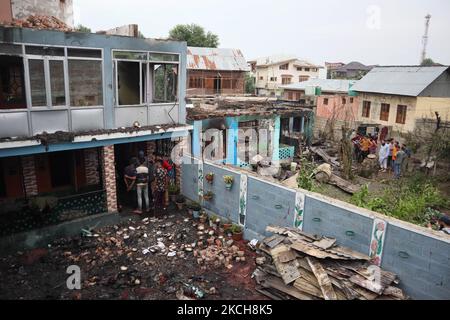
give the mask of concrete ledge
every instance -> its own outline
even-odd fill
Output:
[[[0,251],[2,256],[16,251],[32,249],[38,247],[47,247],[48,243],[59,238],[75,236],[81,234],[81,229],[98,228],[106,226],[113,225],[126,220],[140,218],[136,216],[127,216],[116,213],[103,213],[65,222],[60,224],[11,235],[0,239]]]

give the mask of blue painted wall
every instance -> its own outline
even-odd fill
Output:
[[[382,258],[382,268],[395,273],[399,276],[401,288],[414,299],[450,299],[450,238],[446,241],[435,236],[425,229],[421,232],[417,231],[408,224],[395,219],[395,223],[388,221],[386,232],[384,250]],[[369,247],[373,222],[373,216],[367,214],[367,210],[361,209],[321,196],[315,196],[311,193],[306,193],[304,212],[304,231],[314,234],[332,237],[336,238],[338,243],[365,254],[369,254]],[[268,235],[265,230],[267,225],[293,226],[294,220],[295,190],[271,183],[249,176],[248,180],[246,225],[244,235],[246,239],[261,238]],[[205,173],[212,172],[216,174],[213,185],[209,185],[205,182],[204,189],[214,191],[214,200],[210,203],[205,203],[205,207],[216,214],[225,217],[231,213],[234,222],[238,222],[240,172],[228,168],[204,164]],[[196,165],[182,165],[183,194],[189,198],[197,199],[197,184],[196,179],[197,169]],[[235,177],[232,191],[226,191],[221,177],[225,174],[231,174]],[[282,204],[281,208],[275,207]],[[407,252],[407,257],[402,253]]]

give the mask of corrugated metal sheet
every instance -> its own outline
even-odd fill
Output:
[[[306,87],[315,86],[321,87],[321,92],[336,92],[347,93],[351,84],[353,84],[357,81],[353,80],[348,80],[326,79],[312,79],[305,81],[282,86],[281,87],[285,89],[298,90],[306,90]]]
[[[394,66],[392,67],[375,67],[352,87],[352,91],[390,94],[410,96],[417,96],[444,72],[450,67],[446,66],[431,66],[427,67],[413,66]]]
[[[187,68],[195,70],[210,70],[233,71],[251,71],[242,53],[239,49],[208,48],[196,47],[188,47],[187,54]]]
[[[284,54],[282,55],[274,55],[265,57],[261,57],[254,60],[249,61],[255,63],[257,67],[263,67],[276,64],[285,63],[292,61],[295,61],[294,66],[309,67],[321,67],[315,64],[303,59],[299,59],[292,55],[288,55]]]

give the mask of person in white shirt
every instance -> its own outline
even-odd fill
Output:
[[[390,146],[384,141],[383,140],[379,151],[379,163],[381,168],[380,170],[381,172],[385,172],[387,169],[387,165],[389,153],[389,150]]]
[[[140,214],[142,214],[142,200],[143,194],[144,196],[145,203],[146,207],[148,213],[150,209],[149,195],[148,188],[148,180],[149,170],[147,166],[146,167],[144,163],[141,163],[136,169],[136,176],[137,196],[138,208],[135,212],[135,213]]]

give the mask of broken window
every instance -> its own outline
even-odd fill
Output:
[[[371,103],[370,101],[363,101],[362,116],[363,117],[369,118],[370,117],[370,113]]]
[[[28,63],[29,67],[31,96],[31,102],[33,107],[40,106],[47,106],[46,93],[46,86],[44,60],[42,59],[29,59]]]
[[[101,60],[87,60],[69,59],[68,63],[69,83],[70,101],[71,106],[81,107],[82,106],[99,106],[103,105],[103,88],[102,65]]]
[[[178,65],[172,64],[158,64],[153,66],[154,73],[153,77],[154,81],[154,93],[153,102],[173,102],[177,101],[177,85],[178,69]]]
[[[136,105],[141,104],[140,88],[141,84],[140,67],[140,62],[117,61],[117,76],[118,98],[119,105]]]
[[[26,108],[26,104],[24,80],[24,75],[23,60],[21,57],[2,55],[0,55],[0,109],[19,109]],[[3,47],[0,47],[1,52],[4,52]]]
[[[50,78],[51,92],[52,106],[63,106],[66,104],[65,99],[65,92],[64,69],[63,60],[50,60],[49,62]]]
[[[301,132],[302,128],[302,117],[294,117],[293,122],[293,131],[296,132]]]
[[[387,121],[389,120],[389,112],[390,106],[391,105],[384,103],[381,104],[380,116],[380,120]]]
[[[396,123],[403,124],[405,124],[406,120],[407,105],[398,105],[397,108]]]

